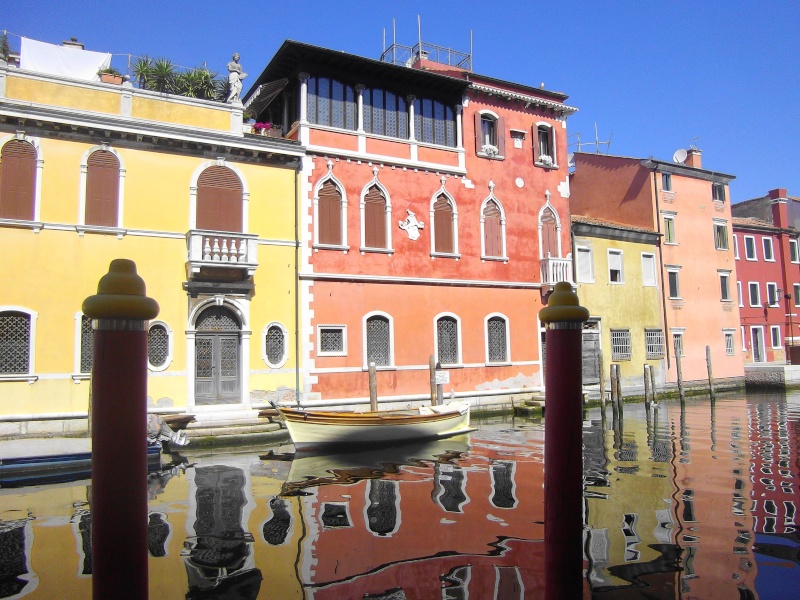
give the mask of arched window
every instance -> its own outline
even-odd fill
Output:
[[[443,365],[450,364],[459,364],[460,358],[459,324],[457,318],[450,316],[441,316],[436,321],[437,349],[437,361]]]
[[[366,319],[366,364],[375,363],[376,366],[388,366],[392,364],[391,357],[391,328],[389,318],[381,315],[374,315]]]
[[[558,231],[559,230],[557,217],[554,211],[548,206],[541,212],[540,219],[540,232],[541,254],[541,258],[556,257],[560,256],[559,248]]]
[[[170,332],[166,324],[162,323],[152,323],[148,331],[148,341],[147,345],[148,355],[148,362],[151,370],[161,370],[165,369],[170,361],[171,353]]]
[[[456,253],[454,229],[454,215],[453,206],[449,198],[443,194],[440,194],[433,205],[434,237],[434,253],[440,253],[451,254]]]
[[[0,154],[0,218],[24,220],[33,220],[35,213],[36,181],[36,171],[37,153],[35,148],[31,143],[16,139],[12,139],[4,145]]]
[[[0,374],[27,374],[31,372],[32,334],[32,318],[30,314],[18,311],[2,311],[0,315]]]
[[[264,335],[264,351],[263,358],[268,365],[273,368],[280,368],[285,362],[287,358],[287,331],[280,323],[271,323],[265,328]]]
[[[237,232],[243,232],[243,188],[242,183],[234,171],[228,167],[215,165],[204,170],[198,179],[197,190],[196,228],[203,230]]]
[[[120,162],[113,152],[106,150],[98,150],[90,154],[87,163],[85,213],[84,221],[86,225],[113,227],[118,227],[119,191]]]
[[[484,249],[483,255],[487,257],[505,257],[504,236],[504,226],[502,212],[498,203],[494,200],[488,200],[484,206],[482,216],[482,222]]]
[[[501,316],[491,316],[486,321],[486,331],[487,363],[503,363],[508,362],[508,338],[507,323],[506,319]]]
[[[377,185],[373,185],[368,191],[364,198],[364,211],[363,215],[364,223],[364,246],[367,248],[379,248],[383,249],[387,248],[387,236],[386,199],[380,189]]]
[[[318,208],[317,212],[318,222],[318,238],[317,243],[325,245],[343,245],[342,226],[342,195],[339,189],[332,181],[327,180],[318,191]]]
[[[475,129],[476,153],[480,156],[487,158],[503,158],[505,154],[505,127],[503,118],[489,111],[475,112]]]

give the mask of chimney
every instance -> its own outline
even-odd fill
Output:
[[[772,219],[772,223],[775,227],[784,228],[789,226],[789,221],[787,199],[787,189],[779,188],[768,191],[768,196],[771,202]]]
[[[68,40],[62,41],[62,46],[67,47],[83,50],[84,48],[84,44],[78,41],[77,37],[72,37]]]
[[[773,200],[782,199],[788,198],[787,189],[783,188],[778,188],[769,191],[768,194],[769,198]]]
[[[687,151],[687,157],[684,164],[690,167],[698,168],[702,168],[702,158],[701,160],[702,151],[696,148],[691,147]]]

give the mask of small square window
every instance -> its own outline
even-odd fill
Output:
[[[320,356],[344,356],[347,354],[346,335],[346,327],[342,325],[320,325],[317,330],[318,336],[318,350],[317,354]]]
[[[754,236],[744,236],[745,244],[745,256],[746,260],[754,261],[757,260],[756,247],[755,240]]]
[[[714,223],[714,232],[715,248],[719,250],[728,250],[728,232],[727,225],[723,223]]]
[[[673,191],[672,186],[672,175],[669,173],[662,173],[662,191],[666,191],[670,192]]]
[[[611,330],[612,352],[612,361],[627,361],[631,360],[631,338],[629,330]]]
[[[767,261],[774,262],[773,241],[771,238],[765,237],[762,238],[763,252],[764,260]]]
[[[663,331],[659,329],[648,330],[645,330],[646,352],[646,359],[656,359],[663,358],[664,354],[664,340]]]
[[[725,185],[721,183],[712,183],[712,196],[714,201],[725,202],[726,197],[725,190]]]
[[[523,144],[525,137],[525,132],[518,130],[511,130],[510,134],[515,148],[523,148]]]

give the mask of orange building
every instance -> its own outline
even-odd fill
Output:
[[[735,177],[701,168],[700,150],[678,151],[673,162],[615,156],[578,153],[574,155],[575,171],[571,178],[570,210],[575,214],[655,231],[660,235],[656,247],[663,325],[666,338],[666,383],[677,382],[676,351],[681,357],[682,374],[685,381],[707,382],[707,347],[710,351],[713,373],[718,385],[741,386],[744,377],[738,305],[735,292],[736,270],[731,233],[731,213],[728,184]]]
[[[368,364],[375,362],[380,402],[401,406],[431,397],[430,357],[434,356],[447,373],[444,395],[470,399],[477,404],[507,403],[542,390],[541,329],[537,315],[554,283],[572,279],[569,233],[566,117],[576,110],[564,104],[566,95],[476,75],[470,71],[471,57],[426,44],[411,48],[393,44],[380,60],[369,59],[286,40],[245,97],[245,107],[261,122],[268,122],[308,148],[303,168],[300,239],[304,240],[300,273],[302,316],[301,344],[307,361],[302,376],[304,405],[361,404],[368,402]]]

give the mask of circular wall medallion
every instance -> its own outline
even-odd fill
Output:
[[[524,186],[524,181],[521,177],[517,177],[515,181],[516,186],[519,188],[523,188]]]

